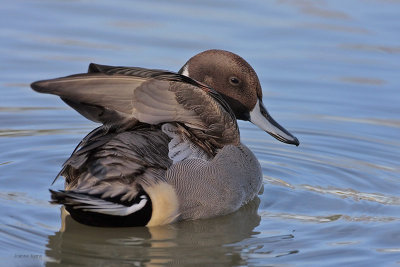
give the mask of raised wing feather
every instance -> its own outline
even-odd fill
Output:
[[[164,71],[139,68],[115,67],[91,64],[89,68],[89,73],[79,74],[61,78],[36,82],[32,84],[32,88],[38,92],[54,94],[59,96],[68,104],[89,119],[102,123],[107,126],[114,126],[122,131],[130,128],[139,121],[145,123],[154,125],[167,122],[177,122],[182,123],[188,127],[194,138],[202,142],[209,142],[213,147],[220,148],[227,144],[239,144],[239,133],[235,118],[231,110],[221,96],[212,89],[185,76],[175,73]]]

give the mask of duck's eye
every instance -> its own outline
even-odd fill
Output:
[[[239,80],[237,77],[231,77],[230,80],[229,80],[232,85],[238,85],[240,81]]]

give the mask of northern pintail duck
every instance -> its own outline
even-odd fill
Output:
[[[244,59],[233,53],[221,50],[209,50],[193,56],[177,73],[167,71],[132,67],[118,67],[90,64],[88,72],[55,79],[34,82],[31,86],[37,92],[55,94],[85,117],[102,125],[91,132],[82,140],[64,165],[59,174],[65,177],[65,190],[51,191],[53,203],[63,204],[74,219],[85,224],[97,226],[151,226],[171,223],[176,221],[206,218],[232,213],[254,198],[262,187],[262,174],[260,165],[253,153],[241,142],[236,119],[250,121],[280,141],[298,146],[300,141],[272,119],[263,105],[261,85],[255,71]]]

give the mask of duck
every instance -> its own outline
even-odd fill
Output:
[[[256,197],[262,187],[262,173],[260,164],[249,148],[240,141],[240,133],[237,120],[249,121],[281,142],[298,146],[298,139],[274,120],[264,106],[260,81],[254,69],[241,56],[225,50],[211,49],[202,52],[190,58],[178,72],[133,67],[110,66],[91,63],[87,72],[59,78],[38,81],[31,84],[31,88],[37,92],[57,95],[67,104],[88,119],[101,124],[82,139],[65,163],[54,181],[61,175],[65,178],[64,190],[51,190],[51,203],[63,205],[72,218],[80,223],[92,226],[107,227],[157,226],[188,220],[206,219],[233,213]]]

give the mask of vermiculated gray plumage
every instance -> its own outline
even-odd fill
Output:
[[[252,152],[246,146],[242,145],[237,146],[229,145],[222,148],[212,160],[191,159],[174,164],[166,173],[166,180],[176,188],[181,203],[180,212],[180,219],[184,220],[191,219],[209,218],[230,213],[236,210],[254,198],[262,185],[261,166]]]

